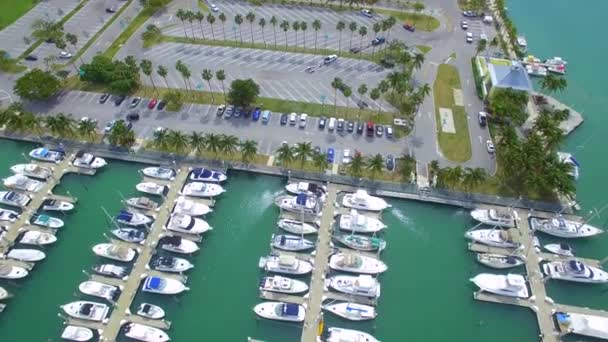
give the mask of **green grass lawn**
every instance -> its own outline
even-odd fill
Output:
[[[433,86],[433,92],[435,104],[435,110],[439,144],[444,156],[448,159],[455,162],[463,162],[471,159],[471,146],[466,113],[464,107],[455,105],[454,98],[453,89],[461,89],[461,85],[457,69],[453,65],[441,64],[438,69],[437,77]],[[441,132],[441,123],[439,111],[439,107],[452,109],[452,112],[456,133],[447,133]]]
[[[410,12],[406,12],[384,9],[377,8],[373,11],[389,16],[393,16],[397,20],[397,24],[395,29],[402,29],[403,31],[402,25],[406,22],[413,24],[417,30],[430,32],[435,30],[439,27],[440,23],[437,19],[431,16],[427,15],[414,13]]]
[[[423,45],[416,45],[415,47],[419,50],[424,54],[426,54],[432,50],[432,48],[431,46]]]
[[[0,30],[8,26],[14,22],[26,13],[39,2],[36,0],[2,0],[0,3]]]

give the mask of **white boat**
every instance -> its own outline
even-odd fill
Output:
[[[327,342],[380,342],[376,338],[369,334],[368,333],[356,330],[339,328],[332,327],[328,329],[329,336],[324,340]]]
[[[263,302],[255,306],[253,310],[260,317],[273,320],[293,322],[303,322],[305,318],[305,314],[306,310],[304,306],[296,304],[279,302]]]
[[[0,286],[0,300],[3,300],[9,297],[9,294],[7,290]]]
[[[20,215],[16,212],[12,210],[4,209],[0,208],[0,221],[6,221],[13,222],[17,220],[17,217],[18,219]]]
[[[49,149],[44,147],[40,147],[33,150],[29,153],[29,156],[34,159],[46,162],[58,163],[65,158],[65,151],[56,149]]]
[[[70,202],[52,199],[45,199],[42,203],[42,209],[46,211],[59,211],[63,212],[72,210],[74,208],[74,204],[70,203]]]
[[[208,214],[213,210],[210,207],[202,203],[200,203],[190,200],[183,196],[177,198],[173,213],[182,214],[193,216],[202,216]]]
[[[124,201],[126,205],[137,209],[153,211],[158,209],[159,208],[159,204],[154,201],[153,201],[146,197],[133,197],[135,198],[130,198]]]
[[[350,214],[346,214],[338,215],[337,219],[339,228],[342,230],[358,233],[375,233],[387,227],[378,219],[359,214],[356,210],[351,210]]]
[[[43,260],[46,256],[44,252],[34,249],[29,249],[13,248],[8,252],[6,256],[11,259],[28,262],[35,262]]]
[[[42,166],[32,163],[26,164],[16,164],[10,168],[12,172],[16,174],[20,174],[36,179],[46,180],[51,176],[53,172],[51,168],[46,167]]]
[[[291,255],[280,255],[276,256],[261,257],[259,263],[259,267],[264,269],[269,272],[284,274],[299,275],[306,274],[311,272],[313,267],[311,263],[306,261],[300,260]]]
[[[294,195],[301,194],[299,193],[304,193],[308,196],[314,196],[318,198],[322,201],[325,201],[326,195],[327,190],[325,186],[316,183],[306,182],[292,182],[285,186],[286,191]]]
[[[504,248],[515,248],[519,247],[519,243],[514,241],[509,231],[490,229],[480,229],[476,230],[465,232],[465,238],[469,239],[475,242],[487,245]]]
[[[514,216],[509,213],[505,212],[500,212],[494,209],[476,209],[471,211],[471,217],[477,221],[484,224],[492,226],[505,227],[510,228],[515,226]]]
[[[75,301],[61,306],[65,313],[72,317],[79,319],[93,321],[101,322],[105,320],[108,314],[109,310],[109,306],[105,304],[101,303],[86,301]]]
[[[555,318],[561,331],[564,334],[568,333],[597,338],[597,339],[608,340],[608,318],[589,314],[562,312],[555,312]]]
[[[118,287],[106,284],[96,281],[85,281],[80,284],[79,287],[80,292],[87,295],[103,298],[111,301],[115,301],[118,297],[120,293]]]
[[[90,340],[94,337],[94,333],[91,329],[84,327],[77,326],[71,325],[67,325],[64,329],[60,337],[65,340],[78,341],[84,342]]]
[[[160,329],[153,327],[141,324],[135,323],[129,323],[125,329],[125,336],[135,340],[146,342],[165,342],[171,340],[167,333]]]
[[[15,174],[4,179],[3,182],[5,187],[12,189],[33,192],[37,192],[43,187],[44,183],[40,181],[31,179],[24,175],[20,174]]]
[[[559,159],[562,163],[568,164],[572,167],[569,173],[576,181],[579,177],[580,173],[580,166],[581,166],[577,159],[575,159],[573,155],[569,153],[565,152],[561,152],[559,151],[558,150],[557,155]]]
[[[131,262],[134,258],[136,254],[135,250],[131,248],[119,246],[112,244],[106,243],[96,245],[92,248],[94,253],[99,256],[114,260],[125,262]]]
[[[573,248],[569,245],[564,243],[558,243],[554,244],[548,244],[542,247],[546,250],[554,254],[565,256],[573,257],[574,256],[574,252]]]
[[[482,264],[489,267],[499,269],[503,269],[515,267],[519,266],[524,264],[524,260],[520,257],[507,255],[487,253],[478,253],[476,256],[477,261]]]
[[[136,185],[136,189],[141,192],[154,195],[163,196],[165,195],[168,190],[168,186],[161,185],[153,182],[141,182]]]
[[[152,269],[164,272],[179,273],[184,272],[194,267],[192,263],[185,259],[176,257],[159,257],[149,263]]]
[[[167,229],[173,231],[189,234],[201,234],[213,229],[208,223],[204,220],[187,215],[179,214],[172,214],[167,225]]]
[[[204,168],[194,168],[190,174],[190,179],[194,181],[212,182],[217,183],[223,182],[227,180],[227,176],[223,173]]]
[[[187,239],[184,239],[178,236],[167,236],[159,240],[160,247],[164,250],[182,254],[191,254],[197,252],[200,248],[195,242]]]
[[[42,214],[33,214],[29,221],[29,223],[35,225],[48,228],[56,229],[60,228],[64,226],[64,223],[61,219]]]
[[[518,36],[516,39],[517,44],[523,51],[524,53],[527,49],[527,42],[526,38],[522,36]]]
[[[5,264],[0,264],[0,279],[20,279],[25,277],[28,275],[28,271],[24,268],[16,266],[13,266]]]
[[[57,237],[52,234],[43,232],[31,230],[26,230],[21,237],[19,241],[20,244],[35,245],[39,246],[51,244],[57,241]]]
[[[386,264],[380,260],[369,256],[366,256],[353,253],[338,253],[331,256],[329,260],[329,267],[334,270],[353,273],[366,274],[377,274],[385,272],[388,268]]]
[[[158,167],[148,167],[141,170],[142,173],[146,176],[152,178],[164,180],[172,180],[174,179],[176,175],[176,171],[173,169],[160,166]]]
[[[23,207],[28,205],[32,198],[25,194],[21,194],[13,191],[0,191],[0,203],[11,206]]]
[[[372,237],[364,235],[352,234],[340,234],[333,237],[342,244],[354,250],[371,252],[382,251],[386,246],[386,241],[382,239],[376,237]]]
[[[154,276],[149,276],[145,278],[142,287],[142,291],[147,292],[162,294],[178,294],[184,291],[190,290],[183,283],[178,280],[171,278],[160,277]]]
[[[533,63],[525,66],[527,73],[532,76],[536,76],[543,77],[547,75],[547,68],[539,64]]]
[[[353,321],[358,321],[371,320],[376,318],[377,314],[376,309],[372,306],[347,302],[342,302],[340,303],[334,303],[326,305],[323,305],[323,309],[328,311],[340,317]]]
[[[355,193],[351,193],[345,194],[342,200],[342,205],[345,207],[351,208],[359,210],[376,211],[381,211],[391,206],[386,201],[379,197],[369,195],[366,190],[359,189]]]
[[[108,164],[103,158],[97,157],[89,153],[79,151],[76,155],[72,165],[79,168],[96,169],[100,168]]]
[[[560,75],[565,75],[566,73],[566,66],[564,65],[548,65],[546,68],[548,72],[549,72]]]
[[[372,299],[380,297],[381,289],[380,283],[376,279],[369,275],[349,276],[343,275],[339,275],[328,278],[327,286],[336,291],[348,294],[370,298]]]
[[[599,268],[587,265],[577,260],[569,260],[567,261],[557,261],[545,263],[542,267],[543,271],[549,278],[568,281],[584,283],[608,283],[608,273]]]
[[[299,236],[294,235],[282,234],[273,234],[271,238],[271,246],[277,249],[288,251],[292,251],[296,252],[309,250],[315,248],[315,243]]]
[[[109,277],[114,278],[121,279],[128,275],[128,270],[126,267],[109,264],[96,264],[92,269],[95,273]]]
[[[521,298],[528,298],[529,294],[525,279],[522,275],[516,274],[501,275],[495,274],[483,273],[476,276],[470,280],[482,290],[488,292],[505,296]]]
[[[217,196],[221,194],[226,191],[219,185],[201,182],[192,182],[185,185],[182,190],[181,194],[188,196],[197,197],[201,197],[208,198]]]
[[[556,57],[558,56],[554,57],[549,59],[547,59],[543,62],[548,65],[567,65],[568,63],[567,61],[560,57]]]
[[[302,281],[276,275],[274,276],[263,277],[260,282],[259,287],[260,291],[266,291],[282,293],[291,294],[297,294],[302,293],[308,291],[308,285]]]
[[[115,219],[117,223],[119,223],[131,226],[137,226],[146,225],[152,222],[154,220],[150,217],[140,213],[136,213],[123,210],[121,210]]]
[[[311,215],[316,216],[320,215],[322,207],[320,202],[314,197],[302,193],[295,196],[288,195],[284,196],[280,196],[275,199],[275,204],[283,210],[298,213],[302,213],[306,215]]]
[[[150,319],[161,319],[165,316],[165,312],[164,311],[161,307],[147,303],[142,303],[138,308],[136,314],[143,317]]]
[[[280,219],[277,223],[278,227],[288,232],[295,234],[314,234],[318,232],[317,228],[313,225],[308,223],[301,222],[296,220],[288,219]]]
[[[111,233],[122,241],[134,243],[139,243],[145,240],[146,236],[143,230],[132,228],[118,228],[113,230],[112,228]]]
[[[557,217],[546,219],[534,217],[530,217],[530,227],[534,230],[540,231],[550,235],[565,238],[576,238],[589,237],[601,234],[603,230],[587,224],[568,220],[558,215]]]

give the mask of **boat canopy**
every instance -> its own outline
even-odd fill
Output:
[[[162,279],[158,277],[148,277],[148,278],[146,281],[146,287],[150,289],[158,290],[161,289],[162,285]]]
[[[168,267],[172,267],[174,263],[174,259],[170,257],[162,257],[159,259],[160,265]]]
[[[297,316],[299,312],[299,304],[285,303],[282,308],[282,315],[285,316]]]
[[[195,168],[192,172],[196,177],[209,178],[212,174],[213,173],[211,170],[204,168]]]
[[[50,216],[46,215],[39,215],[36,219],[37,222],[44,224],[48,223],[50,219]]]
[[[79,313],[83,315],[88,316],[90,315],[95,305],[88,303],[81,305],[80,311]]]
[[[299,193],[296,198],[296,203],[299,205],[304,205],[306,204],[307,196],[305,193]]]
[[[152,307],[150,304],[143,304],[140,310],[142,310],[140,311],[146,314],[150,313],[150,311]]]
[[[43,157],[48,155],[49,154],[49,150],[46,148],[41,148],[40,150],[39,148],[37,155],[41,156]]]
[[[133,217],[133,214],[127,211],[121,210],[117,217],[117,220],[127,221],[131,221]]]
[[[182,238],[179,236],[167,236],[166,238],[165,236],[164,242],[173,246],[178,246],[181,244]]]
[[[568,262],[568,268],[572,271],[578,273],[580,273],[584,272],[585,268],[585,265],[580,262],[576,260],[571,260],[569,261]]]
[[[568,251],[572,249],[569,244],[564,243],[560,243],[560,249],[566,251]]]

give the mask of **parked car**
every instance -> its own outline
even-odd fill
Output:
[[[395,158],[391,155],[387,155],[386,160],[386,167],[388,171],[394,171],[395,165]]]
[[[363,49],[360,47],[352,47],[348,50],[352,53],[358,53]]]
[[[243,109],[239,107],[235,107],[234,109],[233,116],[235,118],[237,118],[241,117],[243,113]]]
[[[342,132],[344,129],[345,122],[344,119],[340,118],[337,121],[337,130],[338,132]]]
[[[373,11],[370,9],[362,9],[360,13],[364,16],[369,17],[367,18],[372,18],[373,16]]]
[[[364,123],[360,121],[358,123],[357,121],[357,126],[356,130],[357,134],[362,134],[364,129]]]
[[[293,126],[296,124],[297,120],[297,114],[294,112],[292,112],[289,116],[289,123],[292,127]]]
[[[466,35],[466,42],[468,43],[472,43],[473,41],[473,33],[469,32],[467,32]]]
[[[362,109],[368,108],[369,106],[366,102],[362,100],[358,100],[357,102],[357,106]]]
[[[347,126],[347,131],[348,133],[352,133],[354,130],[354,126],[355,126],[353,121],[348,121]]]
[[[483,34],[480,34],[479,38],[480,42],[482,40],[488,41],[488,39],[487,35],[482,33]]]
[[[377,137],[382,137],[384,132],[384,126],[383,126],[379,124],[377,126],[376,124],[375,131],[377,132],[375,132]]]
[[[305,71],[305,72],[310,73],[314,73],[316,71],[317,67],[315,66],[310,66],[306,68]]]
[[[336,119],[333,117],[331,117],[328,122],[328,131],[333,131],[335,127],[336,123]]]
[[[388,125],[387,125],[385,129],[387,138],[392,138],[393,136],[393,130],[392,126]]]
[[[154,136],[157,137],[162,134],[167,132],[167,128],[165,127],[159,126],[155,129],[154,134]]]
[[[271,115],[271,111],[267,110],[266,110],[262,112],[262,123],[266,124],[270,121]]]
[[[478,120],[479,124],[481,127],[485,127],[487,124],[487,113],[482,111],[478,113]]]
[[[409,23],[404,23],[403,26],[403,28],[411,32],[415,32],[415,26],[413,24]]]
[[[332,63],[337,60],[338,56],[336,55],[329,55],[323,59],[323,63],[327,65]]]
[[[149,108],[147,109],[154,109],[158,102],[157,99],[154,98],[150,100],[147,107]]]
[[[260,107],[256,107],[253,111],[252,116],[252,120],[254,121],[258,121],[261,116],[261,109]]]
[[[229,106],[228,105],[224,111],[223,117],[226,119],[228,119],[232,117],[234,110],[234,106],[230,105]]]
[[[368,121],[366,126],[367,136],[369,137],[373,137],[374,135],[374,126],[372,122],[370,121]]]
[[[104,104],[109,99],[110,95],[109,93],[105,93],[103,94],[102,94],[99,100],[100,105],[101,104]]]
[[[342,164],[349,164],[352,160],[351,150],[349,149],[344,149],[343,151]]]
[[[486,142],[486,146],[488,153],[493,154],[495,151],[495,147],[492,141],[491,140],[487,140]]]
[[[216,116],[222,116],[226,108],[225,104],[220,104],[222,105],[219,105],[216,111]]]
[[[37,61],[38,59],[39,58],[35,55],[29,55],[25,57],[25,60],[30,61]]]
[[[218,6],[217,6],[214,4],[210,4],[209,7],[210,8],[212,12],[218,12],[219,10]]]
[[[105,133],[110,133],[116,122],[116,120],[111,120],[105,125],[104,130]]]
[[[72,58],[72,54],[65,51],[61,51],[59,55],[59,58],[62,59],[68,59]]]
[[[108,13],[115,13],[116,11],[116,7],[114,6],[110,6],[112,7],[107,7],[105,11]]]
[[[288,121],[288,114],[284,113],[282,115],[281,113],[280,120],[280,124],[282,125],[286,125]]]
[[[301,128],[305,128],[307,123],[307,119],[308,115],[306,113],[303,113],[301,114],[300,115],[299,127]]]
[[[463,30],[467,30],[469,26],[468,27],[468,22],[466,20],[462,20],[461,23],[461,27]]]
[[[118,95],[117,97],[116,95],[114,102],[116,106],[120,106],[126,98],[126,96],[124,95]]]
[[[138,121],[140,119],[140,115],[138,111],[132,111],[126,115],[126,120],[129,121]]]
[[[320,146],[315,146],[313,150],[313,152],[316,156],[316,154],[321,154],[322,151]]]
[[[335,152],[333,148],[328,148],[327,153],[327,159],[328,163],[334,163],[334,160]]]
[[[476,17],[479,15],[473,11],[463,11],[463,16],[468,17]]]
[[[375,38],[371,41],[371,45],[374,46],[380,45],[386,42],[386,39],[382,36],[380,36]]]
[[[158,104],[156,109],[160,111],[164,109],[166,105],[166,101],[161,99]]]
[[[318,128],[320,129],[324,129],[326,124],[326,118],[324,117],[320,117],[318,123]]]
[[[141,100],[141,97],[135,97],[131,100],[130,107],[133,108],[137,107]]]

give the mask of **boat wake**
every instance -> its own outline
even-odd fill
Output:
[[[391,207],[389,212],[401,223],[402,223],[401,227],[405,227],[409,231],[421,237],[427,238],[428,236],[421,230],[416,228],[416,226],[412,218],[408,217],[403,211],[395,207]],[[390,224],[389,227],[390,230]]]

